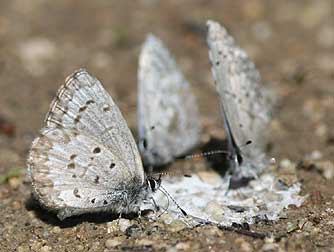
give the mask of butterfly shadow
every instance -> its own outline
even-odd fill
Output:
[[[219,139],[214,137],[210,137],[212,138],[206,143],[200,146],[195,148],[184,155],[179,157],[175,160],[163,165],[157,166],[151,167],[153,166],[144,166],[146,173],[154,175],[155,174],[176,174],[181,172],[175,172],[175,167],[176,161],[185,161],[189,160],[193,153],[199,153],[203,154],[203,157],[207,162],[212,169],[213,169],[223,177],[229,169],[228,148],[228,144],[227,140],[223,139]],[[185,171],[185,175],[189,173],[190,171]],[[193,154],[195,159],[197,154]]]
[[[41,207],[37,200],[32,196],[25,201],[25,206],[28,211],[35,211],[36,217],[45,223],[55,226],[59,226],[60,228],[64,228],[73,227],[85,222],[99,224],[106,223],[115,220],[119,219],[119,214],[115,214],[108,212],[103,212],[84,214],[77,216],[70,217],[62,221],[58,219],[56,213],[45,209]],[[122,215],[122,218],[131,219],[138,217],[138,214],[129,214],[125,215]]]
[[[201,146],[200,151],[203,153],[209,153],[206,155],[204,155],[204,157],[208,163],[211,168],[213,169],[222,176],[226,176],[225,175],[229,169],[228,148],[228,143],[227,139],[221,139],[213,137],[211,137],[209,141],[205,144]],[[226,152],[227,153],[222,153],[222,152]],[[216,153],[219,152],[221,153]]]

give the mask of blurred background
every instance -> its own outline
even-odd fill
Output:
[[[280,101],[277,116],[273,123],[272,146],[271,153],[277,158],[283,157],[299,159],[315,150],[319,150],[330,158],[334,148],[334,122],[333,45],[334,41],[333,20],[333,1],[259,1],[255,0],[243,1],[208,1],[204,0],[188,1],[163,1],[155,0],[121,1],[100,0],[96,1],[36,1],[14,0],[12,1],[0,1],[0,172],[19,166],[25,166],[25,158],[31,142],[43,124],[42,122],[56,91],[64,81],[65,77],[77,69],[83,67],[100,79],[120,107],[130,127],[136,134],[137,69],[138,57],[142,43],[148,33],[153,33],[161,38],[172,52],[197,95],[204,127],[204,134],[224,136],[222,120],[219,114],[217,95],[213,87],[205,40],[207,19],[214,19],[224,25],[235,38],[238,44],[246,50],[261,72],[264,84],[274,89],[280,97]]]

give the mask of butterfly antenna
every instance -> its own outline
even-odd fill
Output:
[[[199,153],[197,154],[188,155],[184,157],[178,158],[175,159],[182,160],[191,160],[189,159],[195,160],[199,160],[203,157],[211,156],[215,155],[222,154],[226,155],[230,160],[231,158],[232,160],[233,156],[231,152],[232,151],[224,150],[211,150],[211,151]],[[239,147],[241,149],[251,144],[253,143],[251,142],[253,141],[249,140],[247,142]]]
[[[204,152],[196,154],[188,155],[184,157],[185,160],[194,159],[198,159],[202,157],[210,156],[220,154],[224,154],[229,155],[230,153],[229,151],[221,150],[211,150],[213,151]]]
[[[171,199],[176,206],[181,212],[184,216],[185,217],[189,216],[188,215],[185,210],[183,210],[172,196],[168,193],[166,189],[165,189],[161,186],[160,185],[159,190],[162,192]]]
[[[156,173],[152,174],[152,176],[159,175],[159,180],[161,177],[162,176],[181,176],[188,177],[192,177],[192,175],[191,174],[187,174],[178,172],[159,172],[161,173]]]
[[[163,209],[165,210],[160,214],[159,213],[158,218],[162,216],[166,211],[167,213],[167,211],[169,207],[170,202],[169,199],[168,195],[163,191],[159,188],[160,191],[166,196],[167,200],[167,207]]]

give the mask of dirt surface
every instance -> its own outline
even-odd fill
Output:
[[[189,1],[161,1],[157,0],[119,1],[102,0],[96,1],[34,1],[15,0],[0,2],[0,201],[0,251],[218,251],[334,251],[334,182],[330,172],[334,163],[334,10],[333,1],[322,0],[306,1],[241,1]],[[257,64],[265,83],[276,91],[280,99],[276,117],[273,121],[269,152],[275,158],[282,168],[275,171],[284,179],[289,179],[286,174],[295,175],[302,183],[302,195],[310,195],[300,209],[292,206],[286,211],[286,217],[275,223],[263,222],[251,226],[250,229],[273,237],[264,239],[251,237],[234,232],[221,230],[214,226],[186,227],[183,223],[175,221],[170,225],[165,225],[163,219],[153,222],[135,218],[131,220],[126,230],[113,229],[112,216],[83,216],[60,222],[52,215],[43,211],[30,201],[30,184],[25,182],[25,161],[31,142],[37,134],[52,99],[66,76],[78,68],[85,67],[102,81],[119,106],[135,135],[137,126],[136,111],[136,71],[139,51],[147,33],[151,32],[162,38],[171,50],[191,83],[198,98],[203,126],[203,145],[209,136],[224,138],[224,133],[218,107],[218,99],[213,86],[205,41],[205,21],[210,18],[223,23]],[[174,165],[179,169],[183,169],[183,163]],[[302,159],[305,164],[295,167]],[[312,160],[305,163],[306,158]]]

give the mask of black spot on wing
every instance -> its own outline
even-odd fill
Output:
[[[93,153],[96,154],[100,153],[101,152],[101,148],[97,147],[96,146],[93,150]]]
[[[92,104],[96,103],[92,100],[88,100],[86,103],[87,106],[91,104]]]
[[[77,115],[75,119],[74,120],[75,123],[79,123],[81,119],[81,115]]]
[[[79,192],[78,188],[75,188],[73,191],[74,196],[78,198],[81,198],[80,194],[79,196]]]
[[[111,110],[110,106],[107,104],[103,105],[103,108],[102,108],[104,112],[107,112]]]
[[[79,108],[79,113],[80,113],[86,110],[87,108],[87,106],[84,106]]]
[[[74,169],[75,168],[75,164],[72,162],[71,164],[70,162],[67,166],[68,169]]]

